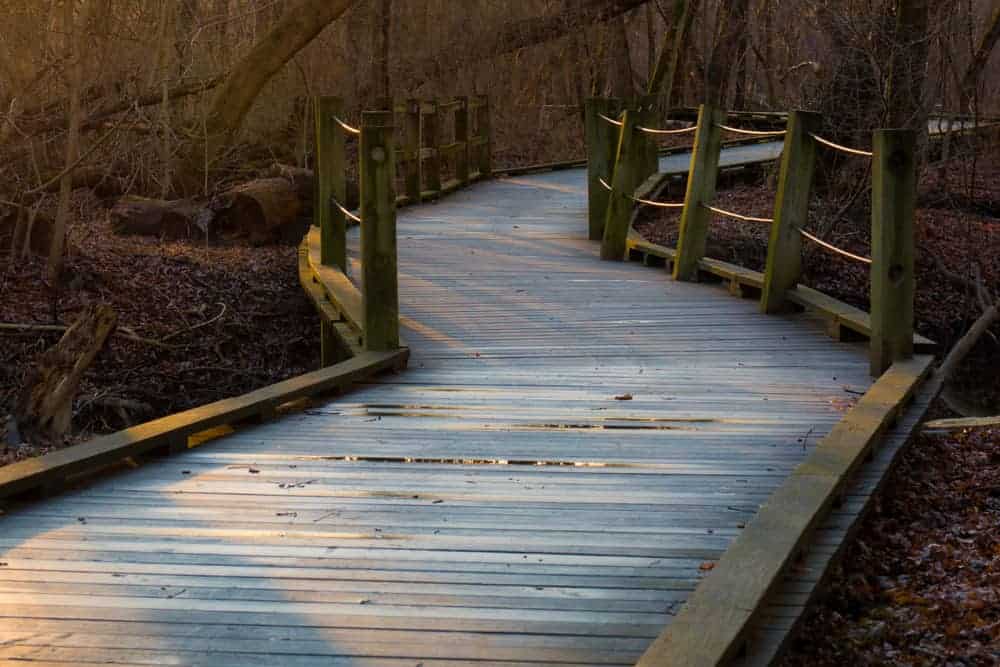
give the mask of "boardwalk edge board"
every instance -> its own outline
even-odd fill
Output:
[[[637,665],[710,666],[725,664],[742,651],[751,624],[789,564],[800,556],[812,532],[836,502],[846,485],[887,429],[898,416],[932,367],[934,357],[922,355],[895,363],[858,402],[769,498],[695,591],[677,615],[645,652]]]
[[[871,331],[870,315],[864,311],[799,283],[795,289],[787,292],[788,300],[804,308],[814,311],[828,321],[831,335],[839,339],[845,338],[845,329],[867,338]],[[699,262],[699,269],[703,272],[730,282],[730,291],[737,293],[743,288],[758,290],[763,286],[764,277],[762,273],[720,260],[703,257]],[[630,257],[635,260],[644,260],[647,255],[670,262],[674,261],[677,250],[645,240],[638,232],[631,230],[626,243]],[[918,334],[914,334],[914,349],[919,354],[932,354],[938,351],[938,346],[936,342]]]
[[[838,542],[832,553],[826,549],[809,551],[793,572],[776,585],[762,611],[762,616],[766,618],[773,607],[780,606],[784,617],[791,622],[781,630],[762,627],[767,621],[755,625],[749,637],[747,654],[737,661],[734,667],[762,667],[773,664],[782,656],[798,633],[807,611],[815,600],[826,590],[836,564],[843,560],[847,547],[874,506],[873,499],[879,495],[900,459],[900,454],[910,446],[933,401],[940,392],[944,379],[936,373],[922,385],[904,413],[900,415],[896,424],[880,443],[870,462],[865,464],[863,475],[857,475],[845,492],[852,502],[861,502],[861,508],[857,512],[845,511],[838,516],[832,512],[817,530],[826,533],[825,544],[830,544],[829,539],[836,536]],[[784,596],[787,589],[794,589],[797,597],[806,592],[800,603],[790,607]]]
[[[191,437],[221,426],[235,426],[256,417],[266,419],[274,416],[279,407],[300,399],[346,391],[353,385],[383,372],[397,370],[404,367],[409,354],[408,348],[395,351],[375,353],[367,352],[345,362],[280,382],[237,397],[226,399],[154,420],[67,448],[0,468],[0,502],[38,490],[44,495],[56,493],[71,479],[95,472],[129,458],[151,453],[185,451]]]

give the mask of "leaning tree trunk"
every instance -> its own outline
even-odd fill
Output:
[[[658,60],[648,85],[647,94],[659,96],[661,110],[667,111],[674,102],[683,78],[679,76],[682,65],[682,56],[689,43],[692,24],[698,4],[697,0],[674,0],[672,21],[666,33]]]
[[[205,122],[203,151],[196,150],[189,160],[189,167],[197,168],[202,160],[210,164],[240,128],[245,117],[263,88],[285,65],[290,59],[313,40],[327,26],[342,15],[357,0],[300,0],[295,6],[288,8],[283,18],[261,39],[243,59],[234,66],[225,80],[217,90]]]

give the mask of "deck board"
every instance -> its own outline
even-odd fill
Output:
[[[585,174],[571,170],[484,182],[433,204],[399,211],[400,293],[404,332],[412,353],[408,372],[381,378],[333,403],[235,433],[209,445],[19,510],[0,520],[0,661],[124,664],[430,665],[481,662],[512,664],[633,664],[759,507],[871,383],[864,346],[827,339],[822,321],[807,314],[761,317],[755,302],[733,298],[721,287],[673,282],[663,270],[598,260],[598,248],[586,240]],[[683,168],[683,158],[669,157],[661,169]],[[352,240],[352,273],[358,275],[356,235]]]

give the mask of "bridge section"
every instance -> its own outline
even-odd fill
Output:
[[[400,210],[398,228],[401,323],[412,354],[407,372],[381,378],[334,402],[274,421],[20,510],[0,519],[0,660],[51,664],[354,665],[428,665],[476,662],[523,664],[634,664],[765,501],[872,383],[864,344],[832,342],[808,313],[762,317],[757,304],[704,284],[671,281],[668,274],[635,264],[598,261],[599,246],[587,241],[585,172],[573,170],[483,182],[439,202]],[[353,272],[357,274],[357,233],[351,236]]]

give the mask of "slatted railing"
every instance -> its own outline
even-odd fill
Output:
[[[385,99],[377,104],[384,110],[362,112],[360,127],[352,126],[346,118],[343,99],[325,96],[316,100],[316,145],[315,228],[303,243],[302,281],[323,316],[322,333],[323,365],[329,365],[359,352],[392,350],[400,347],[399,328],[396,207],[437,198],[492,175],[492,150],[489,99],[483,96],[473,98],[461,97],[445,102],[410,99],[401,105]],[[361,224],[361,290],[348,277],[346,232],[350,224]],[[360,207],[356,213],[348,209],[347,141],[356,141]]]
[[[613,100],[594,99],[587,103],[587,119],[590,238],[602,240],[601,257],[613,260],[623,259],[631,252],[659,254],[672,265],[674,279],[695,281],[706,272],[729,279],[738,293],[760,292],[762,311],[775,314],[794,306],[813,308],[831,320],[831,333],[843,338],[850,332],[868,336],[871,342],[871,370],[878,377],[894,362],[912,357],[915,342],[926,349],[934,344],[914,334],[913,315],[914,284],[913,235],[916,178],[914,153],[915,133],[905,130],[877,130],[873,137],[873,152],[846,150],[872,159],[872,255],[871,259],[841,250],[808,232],[808,211],[817,147],[824,145],[844,149],[817,136],[819,116],[798,110],[788,113],[785,130],[774,131],[734,128],[726,125],[727,113],[704,104],[699,109],[683,205],[677,249],[662,248],[641,240],[630,228],[636,204],[665,205],[646,199],[660,180],[648,161],[651,152],[645,99],[623,104]],[[723,135],[727,130],[769,141],[783,135],[784,141],[773,219],[747,216],[719,209],[714,203]],[[871,267],[871,314],[866,313],[800,284],[802,239]],[[713,214],[771,226],[766,267],[764,274],[704,257],[708,231]]]

